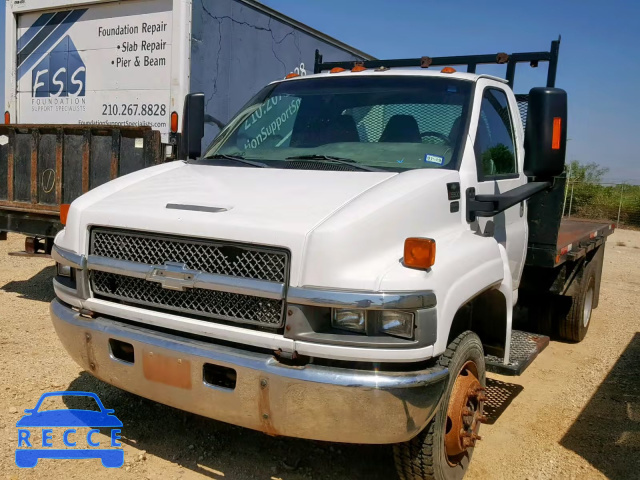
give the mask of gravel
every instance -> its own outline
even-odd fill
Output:
[[[0,471],[4,478],[84,478],[89,474],[93,480],[127,478],[300,480],[305,479],[395,479],[390,449],[383,446],[341,445],[273,437],[182,412],[135,396],[98,381],[77,367],[59,343],[49,319],[48,304],[54,297],[51,281],[54,271],[52,260],[11,257],[6,252],[22,250],[24,237],[10,234],[8,241],[0,242]],[[640,466],[640,380],[637,376],[640,354],[640,232],[618,231],[607,244],[600,302],[587,337],[580,345],[554,341],[520,377],[489,376],[504,391],[512,392],[509,405],[492,425],[485,425],[467,479],[615,479],[638,478]],[[122,438],[125,454],[125,468],[105,470],[98,460],[42,460],[32,472],[16,468],[13,454],[18,441],[15,423],[24,409],[32,408],[42,393],[54,390],[83,390],[96,392],[107,408],[113,408],[124,424]],[[108,443],[102,434],[94,437]]]

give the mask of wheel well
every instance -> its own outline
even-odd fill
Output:
[[[507,311],[506,301],[504,295],[496,289],[489,289],[477,295],[459,308],[452,322],[447,343],[448,344],[464,331],[470,330],[477,334],[480,338],[486,353],[498,356],[504,355],[506,333]]]

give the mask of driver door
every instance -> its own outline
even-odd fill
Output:
[[[502,88],[487,85],[483,91],[474,145],[474,150],[478,175],[475,187],[477,194],[492,194],[503,193],[526,183],[527,179],[522,172],[523,151],[517,147],[523,143],[518,142],[512,114],[518,112],[517,107],[509,102],[509,97]],[[485,235],[494,237],[496,241],[505,247],[512,276],[514,290],[518,288],[520,276],[524,265],[528,230],[526,211],[526,202],[522,202],[492,217],[479,217],[479,226]]]

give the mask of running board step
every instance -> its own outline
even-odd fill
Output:
[[[486,370],[490,372],[511,376],[516,376],[521,375],[537,356],[541,352],[549,345],[549,337],[541,335],[517,330],[513,330],[511,337],[509,363],[504,364],[504,358],[493,355],[485,355]]]

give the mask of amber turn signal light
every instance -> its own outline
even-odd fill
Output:
[[[412,237],[405,240],[404,249],[404,264],[408,267],[420,269],[427,269],[434,265],[436,252],[436,244],[433,239]]]
[[[66,225],[67,221],[68,214],[70,206],[70,204],[61,204],[60,207],[60,220],[62,224],[62,225]]]

